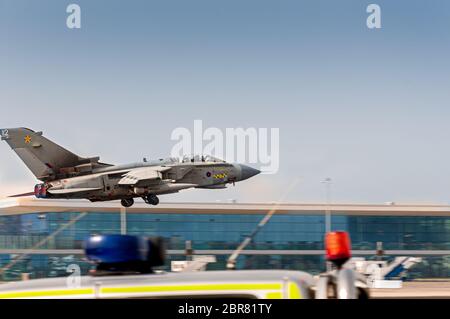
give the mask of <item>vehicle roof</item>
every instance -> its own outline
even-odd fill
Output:
[[[172,272],[159,274],[139,275],[96,276],[81,276],[80,287],[92,286],[100,282],[102,286],[113,285],[130,285],[137,284],[141,285],[150,284],[182,284],[186,283],[193,284],[211,283],[244,282],[249,283],[281,281],[285,280],[290,281],[300,281],[309,286],[313,285],[314,281],[313,276],[305,272],[290,270],[236,270],[234,271],[208,271],[176,273]],[[59,278],[38,279],[9,283],[0,284],[0,292],[40,289],[50,288],[67,287],[67,283],[68,277],[57,277]]]

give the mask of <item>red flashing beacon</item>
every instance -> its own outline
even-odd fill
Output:
[[[341,231],[336,231],[334,232],[330,232],[326,234],[325,239],[326,258],[333,263],[339,268],[347,261],[351,258],[351,245],[350,238],[347,232]]]

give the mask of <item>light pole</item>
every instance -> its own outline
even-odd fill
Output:
[[[326,200],[325,220],[325,231],[326,233],[331,231],[331,206],[330,208],[331,202],[331,182],[332,182],[331,178],[327,177],[326,179],[321,182],[325,184]]]
[[[126,209],[125,207],[121,207],[120,210],[120,225],[121,233],[122,235],[126,235],[127,231],[127,227],[126,222],[127,222],[126,217]]]
[[[326,205],[325,216],[325,233],[324,238],[327,233],[331,231],[331,209],[330,205],[331,199],[331,182],[332,182],[331,178],[327,177],[321,182],[325,184]],[[326,262],[326,266],[327,272],[331,271],[332,270],[332,266],[330,262]]]

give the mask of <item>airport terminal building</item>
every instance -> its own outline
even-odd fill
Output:
[[[167,243],[168,259],[165,269],[170,270],[170,260],[185,260],[186,241],[191,241],[194,255],[216,255],[217,263],[208,265],[208,269],[225,269],[227,258],[254,229],[264,216],[271,210],[276,209],[276,213],[237,259],[237,269],[291,269],[308,271],[317,274],[325,269],[323,239],[325,228],[325,211],[330,209],[332,216],[331,230],[348,230],[352,241],[353,255],[373,258],[376,252],[377,242],[381,242],[386,258],[397,256],[420,256],[424,260],[410,271],[411,278],[450,278],[450,206],[436,205],[400,205],[396,204],[376,205],[336,204],[331,205],[315,204],[225,203],[163,203],[154,207],[138,201],[132,208],[122,208],[118,202],[93,202],[74,200],[42,200],[29,197],[0,199],[0,281],[19,280],[25,272],[31,278],[67,276],[67,265],[78,264],[84,274],[93,266],[84,259],[82,248],[84,238],[96,234],[126,234],[163,237]]]

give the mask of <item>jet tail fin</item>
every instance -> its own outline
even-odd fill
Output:
[[[5,140],[9,145],[38,179],[44,181],[55,179],[58,175],[66,173],[75,167],[80,165],[92,163],[98,163],[99,158],[83,158],[69,151],[57,144],[44,137],[41,132],[36,132],[27,128],[13,128],[11,129],[4,129],[0,130],[1,140]]]

